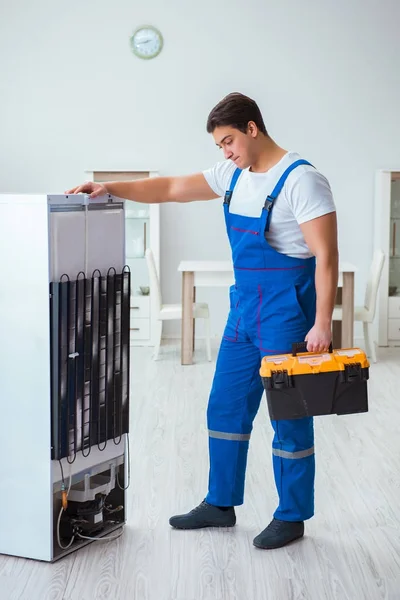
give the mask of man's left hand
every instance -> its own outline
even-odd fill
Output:
[[[307,350],[310,352],[321,352],[328,351],[330,344],[332,340],[332,335],[331,326],[322,326],[315,324],[311,330],[308,333],[305,339],[307,343]]]

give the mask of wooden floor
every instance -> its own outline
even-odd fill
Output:
[[[206,494],[208,461],[205,410],[215,363],[207,363],[201,343],[194,366],[181,367],[178,347],[162,347],[159,362],[152,361],[150,349],[136,348],[132,350],[131,475],[129,522],[121,539],[106,543],[95,543],[52,565],[0,555],[0,600],[322,600],[326,599],[351,600],[400,599],[400,349],[380,351],[380,362],[371,367],[370,392],[370,413],[359,416],[317,418],[316,423],[316,515],[306,526],[306,537],[301,542],[277,551],[261,551],[253,547],[252,538],[268,524],[276,503],[271,464],[271,434],[265,400],[257,417],[250,447],[245,504],[237,509],[238,525],[233,529],[190,532],[172,530],[168,523],[169,516],[190,509],[201,501]]]

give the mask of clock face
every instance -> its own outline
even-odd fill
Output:
[[[131,37],[131,47],[135,55],[144,59],[150,59],[156,57],[160,52],[163,46],[163,39],[161,33],[155,28],[151,26],[142,26],[135,31]]]

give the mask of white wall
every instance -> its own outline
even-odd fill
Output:
[[[211,166],[220,156],[205,128],[208,111],[229,91],[241,91],[254,97],[262,109],[269,132],[282,146],[299,151],[329,177],[338,207],[342,259],[358,264],[356,300],[361,301],[372,249],[374,171],[380,167],[400,167],[400,84],[398,60],[400,53],[400,5],[397,0],[309,0],[303,3],[293,0],[212,0],[203,0],[200,4],[175,0],[149,0],[139,3],[126,0],[71,0],[67,3],[53,0],[0,0],[0,192],[56,192],[81,182],[86,168],[155,168],[163,174],[186,174]],[[225,258],[229,257],[220,201],[179,206],[175,204],[161,206],[161,235],[163,290],[165,301],[179,301],[181,287],[176,268],[180,259]],[[164,52],[154,61],[139,61],[129,50],[129,34],[143,22],[159,26],[165,38]],[[214,333],[221,333],[228,301],[223,290],[200,291],[198,297],[210,300]]]

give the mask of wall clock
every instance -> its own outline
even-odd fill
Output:
[[[141,26],[135,30],[130,39],[131,47],[135,55],[143,59],[151,59],[156,57],[161,52],[163,45],[163,38],[161,32],[156,28],[152,26]]]

